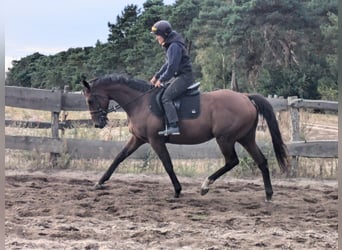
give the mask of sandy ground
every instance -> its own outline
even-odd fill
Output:
[[[253,180],[240,180],[226,177],[217,181],[206,196],[201,196],[199,192],[203,178],[193,178],[179,177],[183,187],[183,194],[179,199],[173,198],[173,188],[168,177],[163,175],[152,175],[114,174],[103,190],[93,190],[93,186],[103,172],[82,172],[61,170],[52,172],[23,172],[7,171],[5,189],[5,225],[6,249],[181,249],[337,249],[338,230],[337,191],[337,181],[315,181],[303,179],[273,179],[274,196],[272,203],[264,203],[264,190],[261,176]]]

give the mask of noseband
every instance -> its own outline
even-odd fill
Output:
[[[91,116],[92,115],[97,114],[99,114],[98,118],[101,124],[106,124],[107,120],[108,122],[107,114],[115,110],[109,109],[111,110],[107,109],[104,109],[100,106],[99,101],[97,97],[99,95],[94,95],[94,98],[98,107],[97,106],[97,110],[93,111],[90,111]]]
[[[103,109],[100,107],[99,106],[98,110],[94,111],[90,111],[91,114],[94,114],[101,113],[101,115],[105,115],[112,112],[116,112],[122,107],[118,104],[115,105],[115,106],[108,109]]]
[[[100,116],[105,116],[109,113],[114,112],[116,112],[122,107],[118,104],[117,104],[114,106],[108,109],[107,107],[107,109],[103,109],[99,104],[98,95],[93,95],[95,98],[96,102],[98,106],[97,110],[95,111],[90,111],[90,114],[96,114],[100,113]]]

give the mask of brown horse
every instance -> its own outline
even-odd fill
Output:
[[[162,162],[165,169],[171,179],[175,192],[175,197],[179,197],[182,188],[173,169],[173,165],[165,143],[180,144],[199,144],[215,138],[225,159],[225,165],[206,179],[201,188],[201,195],[207,194],[209,187],[218,178],[240,163],[234,147],[236,142],[240,143],[250,154],[262,172],[267,201],[271,200],[273,192],[268,167],[267,160],[257,145],[255,139],[258,120],[258,113],[262,115],[267,122],[272,139],[273,146],[278,163],[283,171],[287,171],[288,163],[286,146],[283,141],[273,109],[267,99],[257,94],[246,95],[228,90],[218,90],[200,94],[200,115],[195,119],[183,119],[179,123],[181,135],[162,136],[158,135],[158,131],[164,129],[164,120],[151,112],[150,105],[151,98],[159,89],[144,81],[131,79],[121,76],[108,76],[90,81],[83,81],[84,88],[83,90],[95,128],[104,128],[107,122],[107,113],[116,110],[108,110],[110,100],[114,100],[128,114],[129,128],[132,135],[128,142],[99,181],[96,187],[101,188],[104,182],[108,180],[120,163],[145,143],[149,143]]]

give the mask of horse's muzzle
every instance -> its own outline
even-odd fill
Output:
[[[98,119],[98,122],[95,122],[95,128],[101,128],[101,129],[105,127],[107,123],[108,119],[107,117],[102,115],[102,117],[101,115]]]
[[[95,128],[100,128],[101,129],[105,127],[105,125],[101,124],[95,124]]]

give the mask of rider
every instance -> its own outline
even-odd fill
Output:
[[[168,124],[166,129],[157,133],[160,135],[179,135],[180,133],[178,123],[179,121],[176,109],[173,103],[174,99],[182,95],[186,90],[194,81],[194,77],[192,71],[192,65],[185,46],[184,40],[180,34],[173,30],[169,22],[162,19],[154,24],[151,29],[151,33],[155,34],[157,42],[165,48],[166,56],[166,61],[159,71],[156,73],[150,81],[155,87],[160,87],[162,86],[166,88],[161,98]]]

